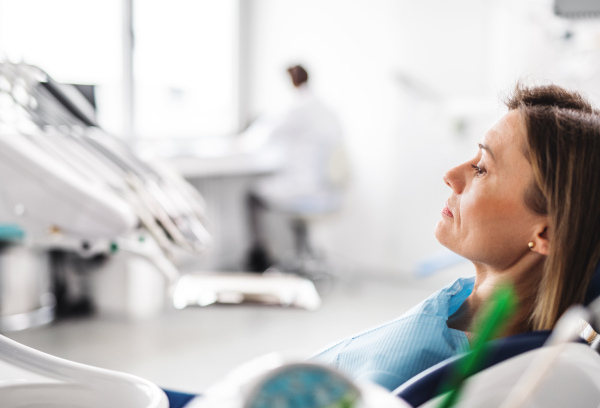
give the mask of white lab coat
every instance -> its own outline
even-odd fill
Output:
[[[332,178],[332,162],[342,143],[342,133],[340,124],[335,114],[318,99],[305,84],[304,85],[296,89],[296,94],[289,106],[277,113],[263,116],[249,127],[246,133],[255,137],[265,137],[270,148],[279,149],[284,156],[283,167],[275,174],[263,177],[256,182],[253,191],[271,206],[285,211],[310,210],[318,211],[335,204],[332,200],[338,200],[338,187]]]

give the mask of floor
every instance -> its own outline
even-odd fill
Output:
[[[21,343],[57,356],[83,363],[133,374],[147,379],[164,388],[193,393],[200,392],[221,379],[240,364],[262,355],[273,352],[307,355],[340,338],[398,316],[418,302],[457,277],[470,274],[468,267],[463,264],[443,271],[427,278],[361,276],[338,278],[328,290],[322,290],[322,305],[318,311],[259,305],[192,307],[181,310],[170,310],[151,320],[139,321],[128,321],[98,316],[60,320],[46,326],[3,334]]]

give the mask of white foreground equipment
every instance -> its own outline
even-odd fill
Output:
[[[572,343],[550,347],[545,347],[527,352],[491,367],[468,379],[456,406],[460,408],[490,407],[515,408],[560,408],[564,407],[597,408],[600,404],[600,355],[586,344]],[[529,384],[523,382],[523,374],[538,359],[543,360],[554,356],[557,348],[561,348],[560,353],[552,365],[543,373],[544,377],[536,389],[532,389]],[[527,398],[517,405],[505,405],[508,397],[515,391],[523,391],[527,394]],[[439,407],[445,394],[426,403],[421,407],[428,408]]]
[[[273,408],[277,407],[288,408],[328,408],[332,407],[363,408],[412,408],[407,403],[393,395],[387,389],[371,383],[354,383],[337,371],[328,367],[306,362],[299,356],[293,356],[289,353],[271,353],[256,358],[239,366],[223,379],[189,402],[184,408]]]
[[[162,390],[150,382],[134,376],[84,365],[55,357],[24,346],[0,335],[0,400],[3,408],[34,408],[38,407],[55,408],[168,408],[169,404],[166,396]]]

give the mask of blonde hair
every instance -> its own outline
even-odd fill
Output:
[[[550,252],[543,266],[541,282],[536,295],[537,300],[531,314],[530,325],[535,330],[550,329],[569,306],[582,302],[593,273],[600,259],[600,113],[581,94],[553,85],[526,87],[519,83],[506,103],[508,109],[518,109],[527,131],[525,150],[533,168],[534,181],[525,195],[525,201],[529,209],[535,213],[548,216],[550,228]]]

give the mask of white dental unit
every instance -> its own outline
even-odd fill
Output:
[[[0,180],[0,220],[5,224],[18,225],[24,232],[23,246],[34,251],[52,251],[72,254],[83,260],[104,255],[104,260],[91,265],[109,272],[97,274],[98,280],[91,285],[96,306],[100,309],[133,316],[150,315],[160,310],[174,289],[179,273],[175,265],[178,255],[193,256],[202,252],[210,242],[210,237],[203,224],[203,206],[201,197],[182,179],[166,170],[140,161],[117,139],[103,132],[96,124],[93,108],[75,88],[56,83],[37,67],[6,62],[0,65]],[[144,275],[123,289],[128,292],[110,296],[113,291],[110,271],[132,281],[138,273]]]
[[[67,253],[80,260],[101,256],[105,259],[98,264],[98,280],[93,282],[93,290],[101,292],[96,298],[101,309],[132,315],[148,315],[162,310],[172,294],[179,277],[175,263],[180,253],[193,255],[201,252],[211,240],[203,225],[203,210],[201,197],[181,179],[174,175],[137,160],[126,147],[96,126],[93,110],[74,89],[54,82],[42,71],[34,66],[5,62],[0,65],[0,216],[2,224],[17,225],[23,232],[23,239],[3,245],[18,248],[26,254]],[[157,386],[139,378],[82,365],[47,355],[0,336],[0,402],[5,407],[104,407],[108,406],[151,407],[168,407],[167,397]],[[24,328],[49,321],[52,316],[47,313],[41,317],[37,310],[2,317],[5,330]],[[43,265],[14,262],[2,275],[27,274],[26,268]],[[53,307],[52,292],[47,292],[41,305],[40,310]],[[121,275],[125,288],[119,288],[115,276]],[[108,300],[105,295],[112,291],[118,293]],[[15,284],[10,288],[17,292],[23,287]]]

